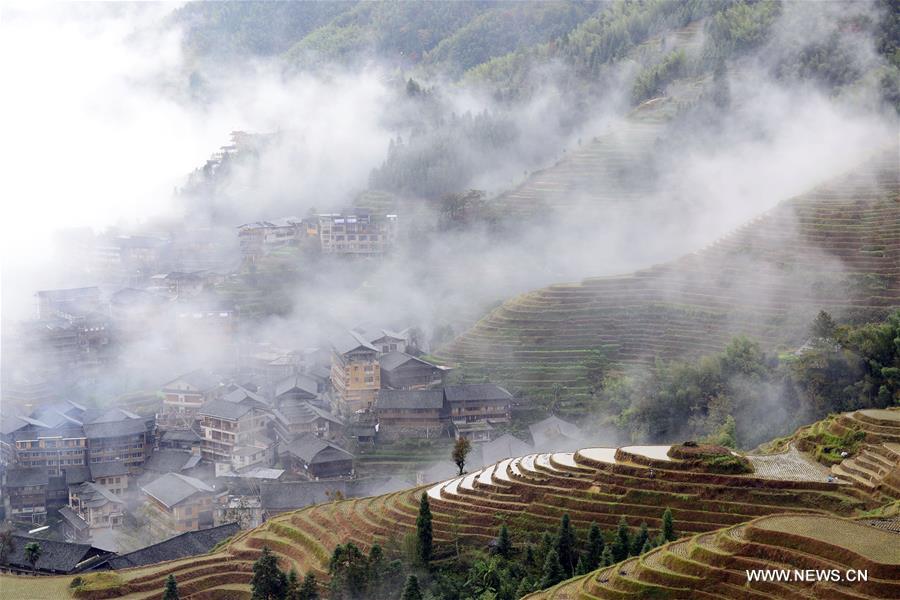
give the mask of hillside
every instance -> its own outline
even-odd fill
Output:
[[[896,575],[900,566],[900,547],[895,533],[871,526],[865,521],[854,521],[818,515],[778,515],[759,518],[744,524],[679,540],[614,566],[603,568],[584,576],[571,579],[553,588],[526,596],[530,600],[566,600],[604,598],[701,598],[705,600],[744,598],[891,598],[900,595],[900,582]],[[868,581],[815,583],[797,582],[747,581],[746,569],[792,570],[797,569],[839,570],[842,576],[846,569],[868,570]]]
[[[294,566],[302,572],[312,569],[325,578],[333,547],[351,540],[364,549],[379,541],[389,556],[400,554],[404,535],[414,531],[420,495],[426,493],[431,504],[438,556],[449,557],[455,542],[481,547],[494,538],[500,521],[508,523],[518,543],[535,542],[542,532],[553,530],[563,513],[568,513],[577,529],[585,530],[591,522],[613,527],[623,516],[632,527],[643,521],[657,530],[663,508],[671,507],[679,533],[699,536],[680,542],[693,545],[696,540],[717,540],[722,536],[757,528],[770,521],[754,520],[771,515],[790,515],[796,519],[856,516],[900,498],[900,447],[883,440],[900,440],[898,410],[880,412],[875,419],[855,414],[841,416],[865,438],[844,463],[845,467],[876,454],[886,467],[867,484],[853,477],[827,482],[827,469],[791,446],[791,439],[785,452],[769,454],[734,455],[720,448],[699,446],[638,446],[619,448],[586,448],[574,453],[536,454],[504,460],[466,475],[434,484],[375,497],[337,501],[277,516],[257,529],[241,534],[220,550],[206,556],[109,574],[89,575],[98,580],[77,592],[77,598],[157,598],[168,574],[175,573],[183,598],[246,598],[252,563],[264,545],[276,552],[285,567]],[[29,578],[30,598],[58,598],[61,577]],[[3,578],[0,587],[18,585],[22,578]],[[839,527],[832,533],[849,544]],[[783,517],[778,523],[795,523]],[[851,558],[842,564],[857,565]]]
[[[623,276],[587,279],[579,283],[554,285],[520,295],[504,303],[439,353],[445,358],[458,363],[469,376],[486,376],[520,390],[546,390],[563,383],[573,391],[585,391],[583,362],[590,351],[601,349],[614,365],[650,364],[658,358],[689,358],[722,350],[735,335],[745,335],[769,349],[794,349],[805,341],[810,321],[822,308],[849,322],[883,317],[892,307],[900,306],[900,189],[897,147],[878,153],[851,172],[796,198],[790,199],[708,247],[680,259]],[[578,161],[589,161],[592,148],[532,179],[512,196],[525,203],[552,202],[564,195],[565,183],[576,177],[567,173]],[[607,162],[625,154],[622,144],[614,144]]]

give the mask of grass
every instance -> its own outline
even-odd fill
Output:
[[[40,577],[7,575],[3,573],[0,577],[0,599],[5,600],[61,600],[72,597],[69,585],[73,577],[69,576],[61,577]]]

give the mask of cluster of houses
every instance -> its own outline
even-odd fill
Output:
[[[398,215],[373,213],[365,208],[337,213],[324,213],[305,218],[287,217],[271,221],[256,221],[238,226],[238,235],[241,253],[245,262],[252,263],[265,256],[284,247],[314,247],[325,255],[378,256],[387,253],[395,246],[398,234]]]

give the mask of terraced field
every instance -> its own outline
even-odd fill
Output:
[[[775,515],[763,517],[709,534],[701,534],[667,544],[646,554],[562,583],[553,588],[527,596],[528,600],[581,600],[634,598],[759,599],[815,598],[826,599],[879,599],[900,597],[900,540],[898,534],[868,526],[861,522],[820,515]],[[760,581],[748,582],[747,569],[789,570],[792,574],[795,569],[836,570],[842,577],[847,569],[867,570],[867,581],[789,582]]]
[[[791,449],[771,456],[751,455],[750,460],[761,472],[737,475],[717,473],[669,446],[634,446],[619,448],[586,448],[573,453],[545,453],[507,459],[460,477],[386,495],[320,504],[270,519],[261,527],[236,537],[217,553],[118,572],[119,581],[96,590],[82,590],[77,597],[93,599],[119,597],[138,599],[158,598],[168,574],[176,575],[183,598],[248,598],[252,563],[265,544],[277,554],[284,568],[294,567],[303,573],[313,569],[324,580],[333,547],[351,540],[365,550],[378,541],[389,553],[400,552],[404,535],[414,532],[420,494],[428,494],[434,519],[435,537],[439,556],[450,553],[457,539],[462,543],[483,546],[495,537],[500,521],[505,519],[519,541],[529,538],[536,541],[542,532],[556,528],[563,513],[569,513],[575,526],[585,531],[593,521],[612,529],[623,515],[632,527],[645,521],[652,530],[660,527],[663,508],[672,508],[678,533],[696,540],[716,540],[724,532],[768,514],[806,514],[851,516],[900,498],[900,489],[881,487],[876,492],[858,480],[838,477],[829,483],[827,471],[807,455]],[[30,579],[29,598],[59,598],[59,592],[71,578],[43,577]],[[898,415],[895,410],[858,423],[866,436],[895,435],[881,430]],[[852,461],[883,445],[881,437],[862,443]],[[619,569],[643,571],[642,562],[664,557],[655,554],[623,564]],[[18,589],[21,578],[0,577],[0,588]],[[686,556],[687,546],[672,546],[672,553]],[[900,466],[894,463],[891,477],[900,476]],[[841,416],[851,422],[860,415],[856,413]],[[678,570],[667,562],[655,568]]]
[[[855,170],[803,195],[787,200],[750,223],[708,247],[681,259],[624,276],[587,279],[579,283],[553,285],[514,297],[482,319],[473,328],[439,352],[442,359],[457,363],[472,376],[486,375],[513,388],[548,391],[556,384],[565,384],[572,393],[586,390],[583,362],[590,350],[602,348],[615,364],[650,364],[657,358],[688,358],[722,350],[735,335],[747,335],[770,349],[795,347],[804,341],[811,319],[823,308],[841,319],[878,318],[900,305],[900,180],[897,148],[879,152]],[[560,177],[553,186],[538,177],[517,192],[517,202],[554,202],[568,192]],[[639,156],[623,150],[620,162],[608,155],[586,170],[627,168]],[[628,143],[653,136],[652,126],[637,126],[627,137]],[[588,149],[578,160],[588,160]]]

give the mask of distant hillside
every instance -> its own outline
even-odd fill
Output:
[[[854,171],[804,195],[784,201],[774,209],[707,248],[684,258],[625,276],[587,279],[579,283],[555,285],[514,297],[481,320],[477,325],[440,352],[444,358],[457,362],[468,375],[482,374],[513,387],[528,390],[547,390],[560,383],[575,391],[585,388],[585,358],[599,348],[614,365],[649,364],[658,358],[685,359],[722,350],[735,335],[745,335],[769,349],[794,348],[805,342],[810,321],[823,308],[841,319],[855,321],[881,317],[900,304],[900,188],[897,147],[880,153]],[[552,169],[513,193],[522,202],[548,201],[567,177],[557,177]],[[577,158],[557,167],[563,170],[591,157],[590,147]]]

